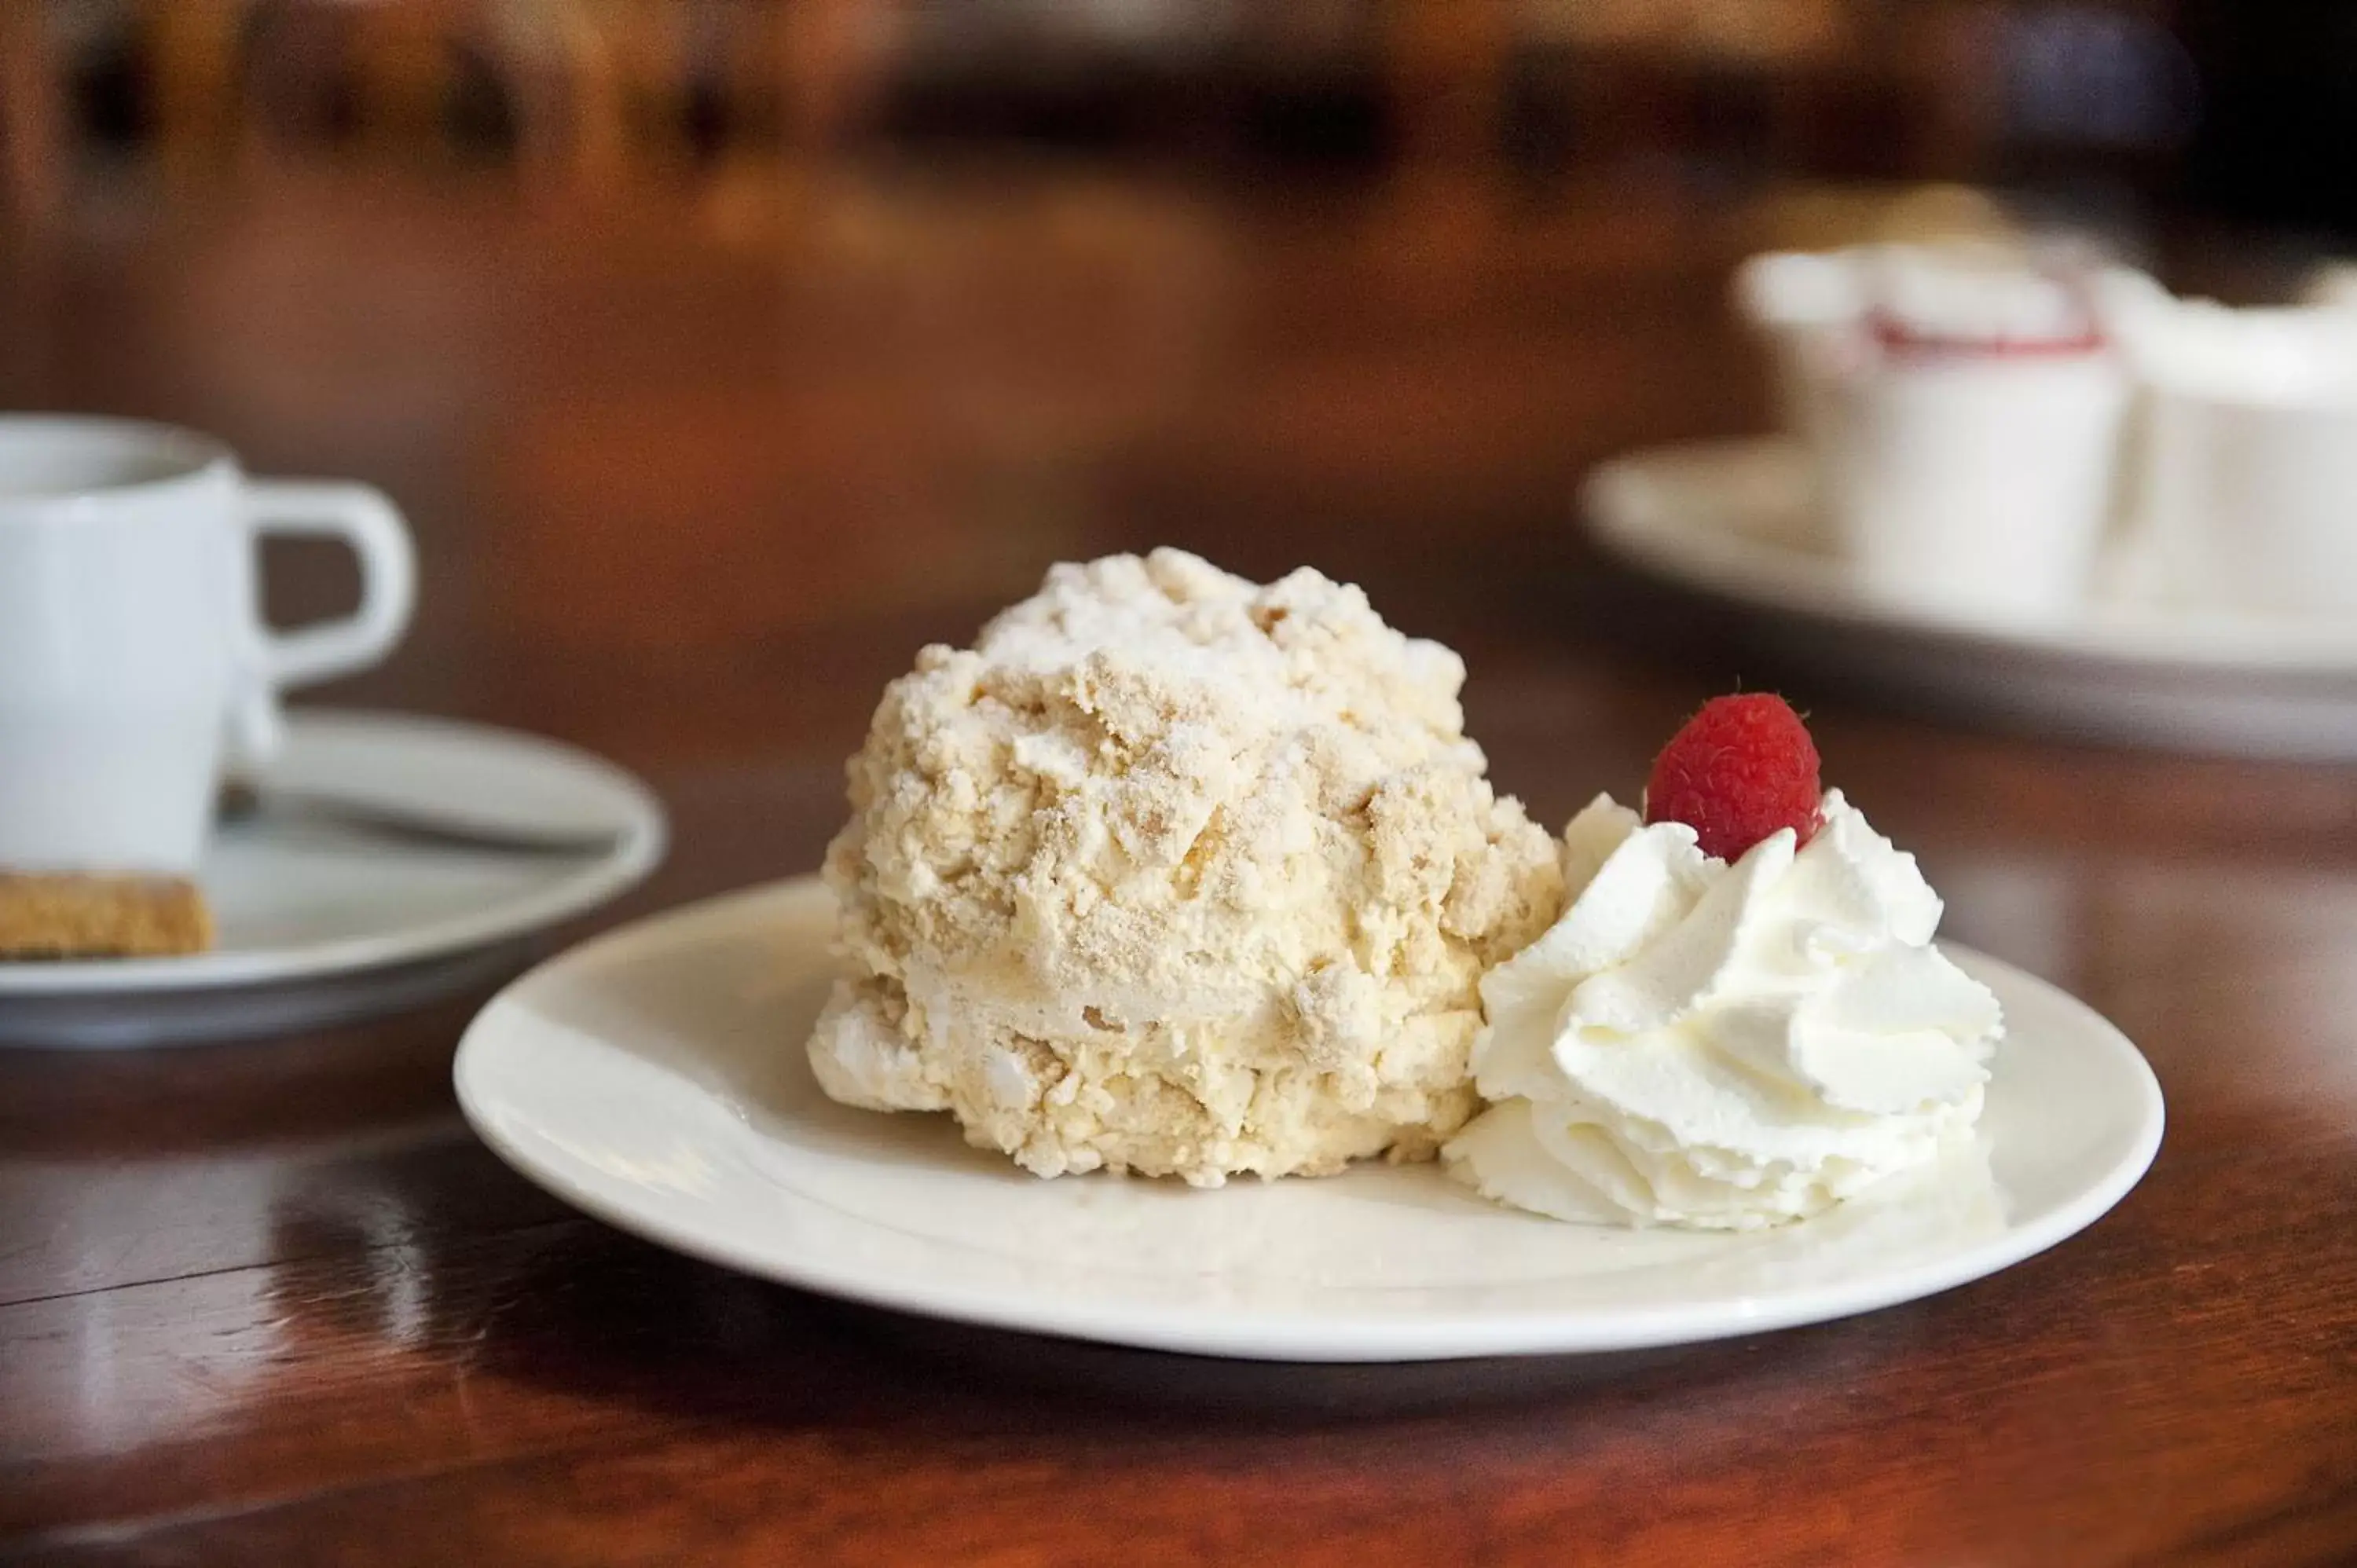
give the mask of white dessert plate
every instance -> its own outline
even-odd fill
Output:
[[[2357,758],[2357,623],[2323,618],[2273,618],[2160,602],[2123,589],[2098,596],[2070,620],[2003,622],[1946,615],[1872,594],[1839,557],[1810,542],[1821,536],[1805,453],[1790,438],[1768,437],[1677,444],[1640,451],[1599,467],[1582,493],[1590,531],[1608,549],[1652,575],[1757,613],[1744,622],[1756,645],[1785,662],[1827,679],[2068,737],[2273,757],[2341,760]],[[2133,583],[2132,563],[2115,562],[2117,582]]]
[[[641,879],[662,858],[666,825],[659,801],[636,778],[585,752],[543,738],[450,720],[386,714],[296,710],[288,714],[286,742],[262,785],[309,800],[369,803],[460,823],[511,822],[604,841],[576,853],[489,848],[335,819],[333,812],[263,811],[221,826],[198,876],[220,928],[215,950],[178,959],[0,963],[0,1044],[91,1048],[177,1044],[317,1026],[408,1006],[511,974],[524,956],[519,945],[533,933],[597,907]]]
[[[1115,1344],[1227,1357],[1303,1361],[1379,1361],[1645,1348],[1810,1323],[1901,1303],[1981,1277],[2051,1246],[2096,1219],[2135,1185],[2158,1149],[2163,1117],[2158,1085],[2130,1042],[2081,1003],[1995,960],[1954,952],[2003,999],[2012,1031],[1996,1056],[1984,1123],[1986,1147],[1953,1168],[1787,1230],[1739,1235],[1574,1226],[1492,1206],[1431,1166],[1364,1165],[1327,1180],[1236,1181],[1219,1190],[1100,1176],[1039,1180],[995,1154],[968,1147],[945,1115],[880,1114],[835,1105],[818,1090],[802,1047],[831,978],[832,901],[813,879],[751,890],[623,928],[538,968],[493,1000],[464,1036],[454,1073],[464,1113],[494,1152],[556,1196],[607,1221],[691,1255],[805,1288],[917,1314]]]

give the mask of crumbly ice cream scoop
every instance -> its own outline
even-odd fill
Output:
[[[1001,1150],[1042,1176],[1106,1168],[1218,1185],[1230,1174],[1329,1174],[1364,1155],[1428,1158],[1476,1108],[1468,1056],[1480,1021],[1480,976],[1544,930],[1560,910],[1564,883],[1553,838],[1486,783],[1483,754],[1462,734],[1459,658],[1387,627],[1359,591],[1306,568],[1263,587],[1176,550],[1054,567],[1039,593],[994,618],[970,650],[931,646],[883,697],[865,746],[848,764],[851,816],[825,860],[852,974],[839,983],[807,1047],[821,1086],[839,1101],[881,1110],[951,1111],[974,1144]]]

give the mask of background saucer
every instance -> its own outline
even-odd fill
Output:
[[[1837,556],[1811,542],[1820,533],[1807,455],[1793,440],[1770,437],[1674,444],[1641,450],[1599,467],[1582,493],[1588,527],[1608,550],[1651,575],[1730,605],[1751,645],[1830,685],[1876,692],[1908,703],[2061,736],[2258,757],[2357,760],[2357,624],[2205,610],[2121,596],[2098,598],[2067,619],[2004,621],[1943,613],[1876,596]]]
[[[286,742],[265,783],[328,797],[406,801],[424,809],[611,832],[606,846],[582,853],[517,852],[439,843],[314,816],[263,812],[219,830],[199,877],[220,925],[216,950],[179,959],[0,963],[0,1043],[92,1048],[180,1043],[313,1026],[414,1004],[511,973],[529,935],[602,904],[641,879],[660,860],[666,837],[663,811],[651,791],[630,774],[581,750],[535,736],[457,721],[388,714],[296,710],[288,714]]]

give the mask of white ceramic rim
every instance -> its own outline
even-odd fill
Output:
[[[242,477],[242,469],[236,453],[220,439],[183,426],[124,417],[41,413],[0,413],[0,435],[15,429],[37,435],[45,429],[61,435],[71,430],[99,433],[150,451],[167,450],[185,466],[149,477],[48,493],[16,495],[0,489],[0,526],[38,525],[73,519],[119,500],[145,499],[227,473]]]
[[[597,906],[642,880],[660,863],[667,843],[667,822],[658,796],[632,774],[584,750],[543,736],[453,719],[368,710],[296,708],[285,714],[289,729],[351,727],[430,729],[491,738],[502,746],[532,748],[574,771],[597,775],[600,784],[629,802],[630,819],[609,851],[569,877],[471,914],[389,933],[299,946],[156,959],[0,963],[0,997],[89,995],[225,988],[301,980],[380,969],[474,949],[541,929]]]
[[[562,1159],[548,1159],[500,1132],[500,1119],[476,1098],[470,1064],[490,1050],[506,1004],[534,987],[560,982],[568,968],[590,968],[683,922],[725,923],[738,905],[773,899],[811,880],[803,877],[705,901],[631,923],[541,964],[500,991],[468,1026],[454,1059],[453,1079],[459,1106],[472,1129],[504,1163],[561,1200],[602,1221],[669,1249],[756,1277],[890,1310],[993,1327],[1158,1350],[1248,1359],[1312,1362],[1441,1360],[1494,1356],[1611,1353],[1695,1343],[1837,1319],[1916,1300],[1979,1279],[2044,1251],[2089,1226],[2118,1203],[2147,1172],[2161,1144],[2166,1111],[2158,1080],[2139,1052],[2115,1026],[2073,996],[2013,966],[1951,942],[1942,948],[1997,990],[2041,993],[2074,1020],[2088,1047],[2106,1054],[2137,1097],[2136,1135],[2126,1155],[2069,1201],[1982,1242],[1862,1281],[1792,1288],[1768,1298],[1626,1310],[1520,1311],[1427,1320],[1358,1319],[1304,1312],[1220,1315],[1124,1304],[1112,1306],[934,1281],[919,1289],[877,1279],[828,1255],[763,1251],[701,1236],[603,1197],[573,1178]]]
[[[1581,489],[1581,509],[1595,537],[1621,558],[1670,581],[1739,603],[1846,625],[1904,633],[1965,648],[2037,651],[2087,663],[2335,681],[2357,681],[2357,623],[2210,612],[2194,615],[2115,613],[2064,622],[1980,620],[1877,598],[1832,558],[1731,532],[1709,517],[1663,507],[1653,492],[1658,470],[1700,463],[1729,467],[1778,461],[1799,445],[1787,437],[1770,436],[1684,442],[1647,448],[1601,464]]]

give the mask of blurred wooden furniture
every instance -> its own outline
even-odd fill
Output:
[[[64,124],[62,83],[44,6],[39,0],[0,0],[0,203],[16,219],[31,220],[45,216],[62,192],[67,127]]]
[[[1502,148],[1515,19],[1506,0],[1413,0],[1394,9],[1385,49],[1386,77],[1402,125],[1403,155],[1411,166],[1465,172],[1495,162]]]
[[[2350,772],[2138,755],[1963,731],[1802,682],[1829,772],[1926,865],[1955,936],[2054,979],[2118,1022],[2148,1054],[2170,1097],[2169,1141],[2147,1182],[2088,1234],[1989,1280],[1858,1319],[1627,1361],[1449,1371],[1239,1369],[915,1323],[767,1285],[628,1240],[514,1178],[463,1129],[450,1098],[450,1051],[477,999],[280,1040],[109,1056],[0,1052],[0,1563],[1624,1563],[2319,1564],[2351,1561],[2357,1533],[2357,795]],[[1747,346],[1723,315],[1728,220],[1659,188],[1496,220],[1437,260],[1375,191],[1281,203],[1040,176],[1034,217],[1005,215],[1003,167],[860,184],[770,249],[706,242],[685,192],[594,210],[520,204],[509,181],[463,171],[258,187],[217,205],[67,207],[57,230],[70,288],[35,294],[0,256],[0,344],[40,328],[42,353],[0,356],[0,405],[90,407],[216,429],[266,471],[350,474],[390,489],[417,530],[424,591],[413,639],[390,665],[317,700],[474,715],[595,746],[650,777],[674,812],[672,861],[614,919],[813,867],[841,813],[842,773],[880,690],[929,639],[961,640],[1053,558],[1174,542],[1263,577],[1308,561],[1362,583],[1386,617],[1467,655],[1469,719],[1500,784],[1558,823],[1598,789],[1633,789],[1663,735],[1707,692],[1780,681],[1707,616],[1601,566],[1567,519],[1585,469],[1632,443],[1759,428],[1765,404]],[[296,617],[344,592],[338,561],[283,561],[272,596]],[[1194,347],[1129,384],[1122,362],[1159,320]],[[963,227],[989,265],[928,255]],[[1209,281],[1190,294],[1153,258],[1183,254]],[[926,344],[958,344],[958,397]]]
[[[1523,56],[1552,63],[1534,79],[1569,102],[1589,158],[1650,160],[1713,156],[1758,169],[1911,180],[1985,177],[1998,135],[1992,75],[2004,5],[1997,0],[1525,0],[1514,11],[1515,47]]]
[[[801,156],[836,150],[871,118],[899,43],[900,6],[891,0],[144,0],[135,14],[159,158],[172,175],[310,161],[345,143],[386,161],[447,160],[450,108],[469,70],[484,71],[503,109],[512,145],[504,155],[532,188],[595,196],[646,177],[677,181],[690,172],[692,123],[706,113],[724,123],[726,152]]]
[[[512,164],[535,191],[608,196],[637,183],[718,176],[722,210],[782,166],[791,177],[893,124],[893,112],[947,92],[947,116],[1005,131],[1042,121],[1118,122],[1147,155],[1232,163],[1270,108],[1303,126],[1333,116],[1367,161],[1390,156],[1419,185],[1504,174],[1534,113],[1567,125],[1573,162],[1650,177],[1667,164],[1896,178],[1986,176],[1994,136],[1998,0],[1317,0],[1264,8],[1212,0],[984,0],[952,7],[897,0],[85,0],[131,17],[160,158],[173,176],[363,155],[390,163],[468,157]],[[20,149],[55,142],[53,113],[11,140]],[[11,54],[11,76],[50,82],[25,48]],[[7,97],[21,106],[58,101],[21,87]]]
[[[446,116],[467,62],[484,68],[506,107],[516,164],[529,184],[556,186],[609,182],[626,155],[621,73],[650,5],[598,6],[595,0],[146,0],[139,23],[155,103],[156,146],[168,171],[186,176],[235,162],[281,163],[316,157],[348,111],[350,140],[383,157],[447,156]]]
[[[184,176],[236,163],[307,156],[331,134],[340,95],[349,91],[352,134],[363,143],[395,144],[413,151],[436,146],[458,46],[483,41],[513,106],[520,161],[544,159],[560,137],[557,105],[533,24],[557,14],[547,5],[514,10],[490,0],[147,0],[138,17],[148,86],[156,105],[156,141],[167,170]]]
[[[182,178],[228,159],[242,134],[240,30],[247,8],[242,0],[148,0],[139,15],[148,54],[158,151],[167,174]]]

